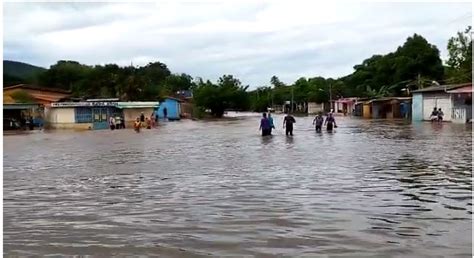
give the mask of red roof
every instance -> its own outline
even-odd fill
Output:
[[[473,92],[472,83],[471,85],[460,88],[459,88],[452,90],[446,91],[449,93],[471,93]]]

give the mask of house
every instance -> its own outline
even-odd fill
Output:
[[[146,117],[150,117],[154,109],[160,104],[157,102],[118,102],[117,99],[96,99],[78,102],[59,102],[51,103],[51,107],[45,108],[45,115],[48,128],[57,129],[73,129],[96,130],[109,128],[108,122],[111,116],[115,117],[119,116],[124,118],[125,126],[126,128],[131,126],[136,119],[143,112]]]
[[[53,102],[50,106],[45,108],[45,113],[46,127],[50,129],[71,129],[86,130],[91,129],[95,130],[108,128],[108,123],[110,116],[118,113],[117,106],[116,108],[117,102],[107,101],[83,101],[79,102]]]
[[[140,117],[143,112],[144,116],[150,118],[154,111],[158,108],[160,103],[158,102],[117,102],[117,108],[121,111],[117,113],[119,113],[124,116],[123,117],[125,122],[126,127],[130,127],[131,128],[138,117]]]
[[[444,114],[443,120],[446,121],[461,122],[465,122],[472,118],[472,83],[466,83],[462,84],[433,86],[417,90],[412,92],[413,96],[412,109],[412,121],[429,121],[432,112],[434,108],[441,109]]]
[[[190,90],[181,90],[176,92],[176,96],[181,99],[192,99],[193,97],[193,92]]]
[[[68,97],[72,94],[70,91],[59,89],[48,88],[25,84],[21,84],[3,88],[4,104],[22,103],[24,99],[29,99],[29,102],[37,104],[48,105],[53,102],[55,102]]]
[[[383,98],[373,99],[367,102],[370,106],[370,110],[369,110],[371,118],[376,119],[384,118],[386,119],[405,118],[409,116],[409,111],[407,107],[411,101],[411,97],[385,97]]]
[[[385,97],[383,98],[373,99],[360,102],[356,102],[355,107],[355,115],[360,116],[367,119],[387,119],[408,118],[411,114],[411,97]]]
[[[372,118],[372,105],[371,101],[366,101],[362,102],[363,107],[362,110],[362,117],[366,119],[368,119]]]
[[[52,103],[68,97],[72,94],[69,91],[58,89],[47,88],[25,84],[21,84],[3,88],[3,106],[4,118],[12,120],[21,121],[28,117],[33,117],[33,123],[37,126],[43,125],[44,121],[44,108],[48,106]]]
[[[324,112],[324,103],[308,102],[308,114],[315,114],[320,112]]]
[[[353,110],[355,109],[355,105],[358,99],[359,98],[341,98],[334,101],[334,108],[335,106],[334,113],[337,114],[344,114],[344,115],[348,114],[352,114]]]
[[[369,99],[365,98],[358,98],[355,102],[353,106],[354,106],[354,111],[352,115],[355,116],[362,117],[364,113],[364,103]],[[370,111],[370,107],[368,106],[369,107],[369,111]],[[371,116],[367,117],[370,118],[370,117]]]
[[[472,121],[472,97],[473,89],[472,84],[466,86],[447,91],[451,96],[453,108],[452,117],[452,123],[464,123]]]
[[[183,101],[179,99],[171,97],[166,97],[164,101],[160,103],[159,107],[156,108],[156,112],[157,112],[160,119],[164,119],[164,109],[168,110],[167,111],[167,116],[168,120],[179,120],[181,117],[181,112],[180,103]]]

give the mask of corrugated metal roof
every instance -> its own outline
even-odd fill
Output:
[[[117,105],[118,108],[146,108],[157,107],[159,106],[159,102],[118,102]]]
[[[463,88],[459,88],[452,90],[446,92],[450,93],[472,93],[473,91],[472,84],[471,86],[461,87]]]
[[[389,101],[396,100],[410,100],[413,98],[409,97],[386,97],[382,98],[374,99],[368,101],[368,103],[377,102]]]
[[[411,92],[413,93],[432,92],[442,91],[446,91],[455,89],[468,86],[472,86],[472,83],[465,83],[463,84],[445,85],[436,86],[432,86],[425,88],[413,91]]]
[[[3,109],[10,109],[8,110],[16,109],[16,110],[20,109],[24,109],[37,108],[41,106],[39,104],[21,103],[16,103],[14,104],[3,104]]]

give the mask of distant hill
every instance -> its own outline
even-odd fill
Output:
[[[35,75],[45,71],[48,69],[21,62],[7,60],[3,60],[3,77],[4,75],[3,83],[3,87],[17,84],[30,82]]]
[[[47,69],[29,64],[15,61],[5,60],[3,62],[3,73],[15,77],[23,79],[27,79],[36,74],[47,70]]]

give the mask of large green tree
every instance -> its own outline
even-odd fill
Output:
[[[83,83],[84,81],[89,75],[93,68],[89,66],[81,64],[75,61],[69,61],[61,60],[55,64],[50,67],[47,71],[39,75],[39,84],[68,90],[73,89],[73,86]]]
[[[463,32],[458,32],[456,36],[449,39],[447,47],[448,51],[447,70],[447,81],[453,83],[469,82],[472,81],[472,44],[471,31],[472,27],[468,26]]]
[[[196,105],[203,108],[211,110],[211,114],[216,117],[222,117],[226,109],[244,110],[248,110],[249,106],[249,102],[247,90],[248,86],[243,86],[239,80],[230,75],[225,75],[220,77],[216,85],[208,80],[207,82],[200,81],[193,92]]]
[[[395,51],[386,55],[375,55],[363,61],[361,64],[354,66],[354,72],[343,80],[346,86],[351,89],[346,92],[351,92],[360,96],[365,96],[369,97],[373,95],[373,92],[384,92],[384,95],[400,95],[406,86],[406,84],[400,82],[415,81],[422,77],[428,80],[442,80],[444,73],[444,69],[439,55],[439,51],[436,46],[429,44],[427,40],[418,34],[412,36],[407,38],[406,42]],[[413,84],[420,87],[423,85]],[[386,88],[381,91],[382,86]],[[366,90],[370,88],[370,91]]]

